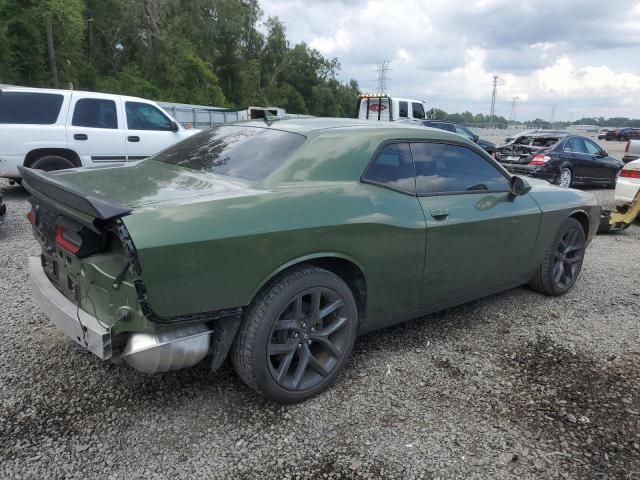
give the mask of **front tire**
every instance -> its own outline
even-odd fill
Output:
[[[236,371],[245,384],[267,398],[279,403],[294,403],[308,399],[322,392],[333,383],[344,366],[350,354],[356,337],[358,321],[356,304],[351,290],[341,278],[326,270],[311,266],[303,266],[278,277],[265,287],[248,308],[231,351],[231,359]]]
[[[575,283],[581,270],[586,246],[584,230],[581,223],[573,218],[568,218],[558,230],[554,239],[548,247],[543,260],[539,266],[537,271],[529,283],[530,287],[539,292],[552,296],[559,296],[569,291]]]

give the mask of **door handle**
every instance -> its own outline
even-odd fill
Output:
[[[140,141],[140,137],[138,136],[128,136],[127,139],[130,142],[138,142]]]
[[[83,141],[87,140],[88,138],[89,137],[85,134],[74,134],[73,138],[76,140]]]
[[[437,220],[443,220],[447,218],[449,214],[449,210],[447,209],[432,209],[431,208],[430,213],[433,218]]]

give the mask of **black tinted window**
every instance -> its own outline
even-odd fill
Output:
[[[416,176],[416,186],[418,194],[427,194],[472,191],[507,191],[509,187],[509,181],[499,170],[478,154],[467,148],[454,145],[431,143],[412,143],[411,148],[415,164]]]
[[[578,153],[587,153],[587,150],[583,140],[577,137],[571,137],[566,141],[564,150],[573,152]],[[567,146],[569,147],[567,150]]]
[[[256,181],[266,178],[279,166],[283,164],[292,153],[303,144],[306,139],[303,135],[264,128],[229,126],[221,126],[197,134],[150,158],[156,161],[197,170]]]
[[[126,102],[126,106],[125,106],[128,128],[134,130],[171,130],[171,123],[173,122],[158,109],[152,105],[136,102]]]
[[[72,126],[77,126],[97,128],[117,129],[117,118],[115,102],[111,100],[97,99],[79,99],[75,105],[72,121]]]
[[[415,190],[415,181],[410,149],[408,144],[404,143],[395,143],[386,145],[381,149],[376,158],[368,168],[364,176],[364,178],[373,182],[389,186],[393,188],[413,193]]]
[[[412,103],[412,108],[413,118],[419,119],[423,119],[425,118],[425,114],[423,105],[418,103]]]
[[[399,117],[402,118],[407,118],[408,116],[408,102],[404,101],[399,101]]]
[[[54,124],[57,120],[63,101],[63,96],[58,94],[22,92],[5,92],[0,95],[0,123],[31,124]]]

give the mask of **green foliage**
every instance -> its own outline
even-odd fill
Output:
[[[304,43],[289,46],[285,27],[277,17],[268,17],[261,26],[262,11],[257,0],[0,0],[0,83],[45,87],[53,86],[46,39],[47,19],[51,18],[56,62],[61,88],[73,83],[75,88],[133,95],[159,100],[219,106],[240,106],[259,105],[280,106],[293,113],[340,116],[352,114],[359,89],[355,81],[343,85],[334,79],[340,68],[338,60],[326,58]]]

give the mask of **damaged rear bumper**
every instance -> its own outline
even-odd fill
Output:
[[[33,293],[36,301],[41,309],[54,324],[70,338],[83,347],[86,348],[100,358],[105,360],[112,358],[111,337],[111,329],[99,323],[97,318],[84,311],[60,293],[50,281],[43,270],[40,257],[28,257],[28,270]]]

